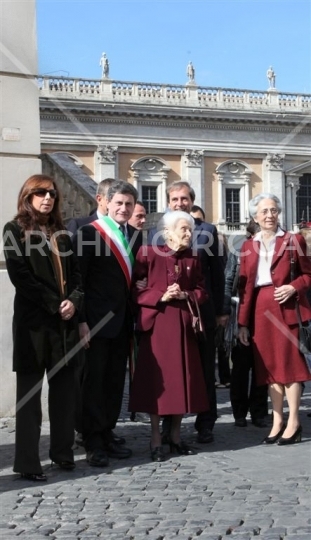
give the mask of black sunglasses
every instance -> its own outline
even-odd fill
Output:
[[[34,190],[33,194],[39,197],[45,197],[48,192],[49,194],[52,199],[56,199],[57,195],[57,191],[54,189],[50,189],[50,190],[42,188],[41,188]]]

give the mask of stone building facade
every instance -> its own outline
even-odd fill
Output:
[[[311,157],[310,146],[311,124],[311,95],[280,92],[273,87],[265,91],[200,87],[192,80],[183,86],[117,81],[104,77],[100,80],[93,80],[43,77],[40,82],[41,153],[67,152],[79,160],[83,171],[97,182],[106,177],[122,178],[135,185],[149,212],[163,212],[166,206],[165,193],[166,186],[175,180],[186,179],[196,191],[196,203],[204,208],[207,220],[214,223],[223,231],[242,229],[248,218],[248,200],[260,192],[269,191],[278,195],[283,205],[282,223],[291,230],[302,218],[311,220]]]

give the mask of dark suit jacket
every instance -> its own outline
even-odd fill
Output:
[[[292,235],[295,240],[294,244],[297,248],[294,253],[296,261],[296,267],[297,277],[291,282],[290,269],[290,253],[289,246],[290,234],[286,232],[286,235],[276,237],[276,244],[271,266],[271,272],[272,282],[274,287],[279,287],[285,284],[291,284],[297,291],[297,296],[293,295],[286,303],[282,305],[282,309],[284,320],[288,325],[298,324],[295,306],[295,299],[298,296],[302,320],[307,322],[311,317],[311,310],[306,297],[306,292],[311,286],[311,263],[310,259],[306,254],[306,244],[302,235]],[[241,260],[239,286],[240,305],[238,321],[241,326],[249,327],[253,297],[259,257],[258,248],[258,242],[254,242],[253,239],[248,239],[243,245],[241,251]]]
[[[216,227],[209,223],[203,222],[199,219],[195,219],[195,227],[192,240],[192,249],[194,254],[198,254],[200,258],[201,267],[205,282],[205,287],[208,294],[208,300],[201,307],[201,312],[205,322],[205,326],[211,328],[216,326],[216,316],[220,316],[223,312],[224,292],[224,267],[222,258],[219,254],[218,236]],[[164,239],[156,233],[158,229],[154,228],[149,231],[148,240],[148,245],[164,245]]]
[[[92,224],[82,226],[73,239],[74,250],[77,254],[82,275],[85,294],[84,309],[80,317],[80,322],[86,321],[91,329],[103,320],[107,315],[112,313],[113,317],[97,332],[96,337],[114,338],[120,332],[123,324],[129,325],[129,329],[132,330],[132,316],[129,305],[129,291],[125,276],[116,257]],[[128,224],[127,226],[132,250],[134,257],[142,243],[142,233]]]
[[[70,220],[66,226],[67,230],[71,232],[74,236],[80,228],[85,225],[90,223],[95,220],[99,218],[97,216],[97,212],[96,210],[93,212],[88,216],[78,218],[74,218]]]

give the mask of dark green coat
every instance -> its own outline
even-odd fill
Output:
[[[47,243],[42,240],[42,235],[32,233],[25,242],[21,228],[15,220],[6,224],[3,231],[4,251],[9,277],[16,290],[14,302],[13,329],[13,370],[26,373],[52,368],[64,358],[65,352],[70,355],[70,351],[79,342],[78,327],[78,312],[83,298],[82,283],[77,260],[72,251],[72,247],[69,235],[57,236],[58,248],[60,253],[66,253],[61,259],[65,284],[65,298],[70,300],[76,308],[75,316],[68,321],[63,321],[58,312],[59,307],[62,300],[57,284],[51,252]],[[74,355],[72,359],[78,357]]]

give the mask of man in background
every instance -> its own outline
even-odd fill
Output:
[[[115,180],[111,178],[107,178],[98,183],[96,195],[97,209],[91,212],[90,216],[85,216],[78,218],[74,218],[69,221],[67,225],[67,230],[71,232],[75,235],[78,229],[83,226],[107,214],[107,194],[108,190],[111,185]]]
[[[146,210],[142,202],[138,200],[137,201],[131,218],[128,222],[129,224],[139,230],[142,230],[146,221]]]

